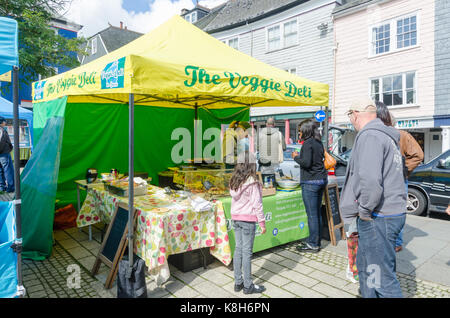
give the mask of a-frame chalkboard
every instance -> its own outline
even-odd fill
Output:
[[[341,239],[345,238],[344,225],[339,208],[339,190],[337,184],[328,184],[325,190],[325,197],[326,213],[327,215],[330,239],[333,246],[337,245],[335,233],[335,229],[340,229],[341,235]]]
[[[110,289],[117,274],[119,260],[120,262],[127,247],[128,240],[127,236],[128,232],[128,206],[120,202],[112,217],[111,222],[108,226],[106,234],[104,238],[91,272],[92,276],[96,275],[100,267],[101,263],[103,263],[110,268],[110,270],[105,283],[105,288]],[[135,227],[137,214],[134,210],[134,224],[133,228]]]

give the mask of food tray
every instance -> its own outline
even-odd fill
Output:
[[[128,186],[127,188],[117,187],[107,183],[105,183],[105,187],[108,192],[113,195],[116,195],[126,197],[129,195]],[[139,196],[148,194],[147,193],[147,186],[140,186],[134,188],[134,196]]]

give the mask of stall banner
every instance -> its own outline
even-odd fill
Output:
[[[157,28],[122,47],[89,63],[33,84],[33,102],[37,103],[49,101],[64,96],[69,96],[69,102],[84,103],[93,99],[97,102],[109,103],[113,101],[117,103],[128,103],[130,93],[135,94],[136,104],[149,106],[182,107],[188,108],[196,106],[211,108],[224,108],[250,106],[327,106],[329,102],[329,85],[299,77],[264,63],[226,45],[178,16],[174,17]]]
[[[254,244],[253,252],[257,252],[305,238],[309,236],[309,231],[306,212],[302,197],[301,190],[290,192],[282,192],[278,191],[276,195],[263,198],[263,209],[266,220],[266,233],[261,236],[261,229],[259,225],[257,227]],[[230,211],[231,211],[231,197],[219,199],[221,200],[227,221],[227,227],[232,255],[234,254],[235,240]]]

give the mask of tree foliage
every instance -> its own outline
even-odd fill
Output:
[[[43,78],[55,75],[56,72],[54,67],[63,66],[70,68],[79,66],[77,55],[83,55],[83,44],[87,41],[82,38],[77,38],[69,39],[57,34],[51,26],[52,17],[58,17],[71,4],[71,0],[0,0],[0,16],[5,16],[13,18],[18,22],[19,32],[19,51],[20,73],[21,81],[27,84],[37,80],[39,75]]]

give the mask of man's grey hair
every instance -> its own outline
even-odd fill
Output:
[[[271,117],[267,119],[266,124],[266,125],[270,125],[274,126],[275,123],[275,119],[272,117]]]

